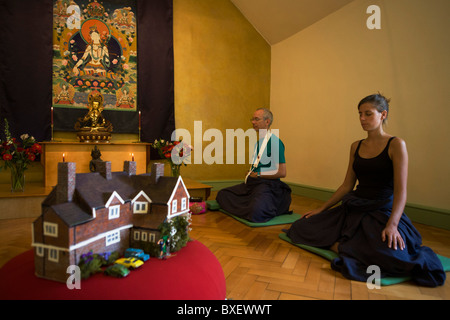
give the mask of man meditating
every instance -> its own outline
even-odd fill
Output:
[[[260,108],[255,111],[251,120],[253,127],[258,133],[260,139],[255,145],[251,168],[246,177],[244,183],[220,190],[217,195],[216,199],[222,209],[238,217],[246,219],[253,222],[266,222],[277,216],[288,213],[291,201],[291,188],[279,179],[286,177],[286,164],[284,152],[285,148],[283,143],[276,135],[271,132],[270,127],[273,121],[273,116],[270,110],[264,108]]]

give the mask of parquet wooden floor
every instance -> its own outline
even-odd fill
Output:
[[[203,243],[214,253],[221,264],[226,278],[227,298],[235,300],[313,300],[317,299],[330,300],[391,300],[403,299],[412,300],[439,299],[450,300],[450,280],[445,285],[437,288],[428,288],[420,287],[411,282],[369,290],[365,283],[347,280],[340,274],[332,270],[327,260],[292,245],[278,238],[278,234],[288,225],[259,228],[251,228],[220,212],[208,212],[208,213],[192,217],[193,222],[192,226],[191,237]],[[31,223],[35,218],[0,220],[0,267],[14,256],[31,248]],[[422,235],[424,244],[431,247],[439,254],[450,257],[450,231],[418,224],[414,224]],[[292,209],[298,213],[303,213],[320,205],[320,201],[293,195]]]
[[[317,299],[334,300],[345,300],[434,299],[450,299],[450,280],[444,286],[436,288],[428,288],[420,287],[411,282],[369,290],[366,283],[351,281],[331,269],[328,261],[316,255],[294,246],[278,238],[281,229],[289,227],[286,225],[257,228],[251,228],[220,212],[209,212],[203,215],[193,216],[193,229],[190,236],[204,243],[216,256],[222,265],[226,280],[228,298],[238,300],[292,300],[296,299],[303,300]],[[450,257],[450,231],[417,224],[417,229],[422,233],[424,245],[432,247],[439,254]],[[292,208],[296,213],[304,213],[321,205],[321,201],[293,195]]]

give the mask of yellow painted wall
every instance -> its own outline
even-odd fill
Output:
[[[250,119],[255,109],[262,106],[268,106],[270,101],[270,62],[271,48],[267,43],[229,0],[174,0],[174,48],[175,70],[175,113],[176,127],[186,129],[191,133],[191,143],[195,148],[192,157],[193,162],[196,152],[204,152],[213,141],[203,141],[202,135],[209,129],[219,129],[224,138],[223,153],[225,146],[225,130],[241,128],[245,131],[251,127]],[[193,179],[208,180],[243,179],[249,165],[206,164],[202,160],[203,164],[192,164],[182,168],[182,175]],[[202,121],[202,131],[194,137],[194,121]],[[226,163],[224,154],[222,162]]]
[[[449,20],[450,0],[356,0],[329,16],[284,41],[272,46],[271,109],[279,120],[280,134],[286,145],[288,172],[286,181],[323,188],[336,189],[343,180],[348,162],[350,144],[354,141],[365,138],[366,134],[360,127],[356,105],[362,97],[379,91],[392,99],[387,132],[405,139],[409,153],[408,202],[443,209],[450,209],[450,127],[448,123],[450,119],[450,62]],[[370,15],[365,12],[370,5],[378,5],[381,9],[381,30],[369,30],[365,24]]]

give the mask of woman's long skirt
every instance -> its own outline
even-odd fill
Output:
[[[342,204],[306,219],[302,218],[293,223],[287,234],[294,243],[304,244],[317,247],[328,248],[338,242],[339,257],[330,262],[332,269],[341,272],[346,278],[365,282],[373,273],[368,271],[368,267],[373,265],[379,267],[381,271],[381,277],[394,276],[409,276],[420,285],[432,287],[441,285],[445,282],[446,276],[440,261],[434,252],[429,248],[422,245],[422,237],[404,213],[399,221],[398,230],[405,243],[405,248],[395,250],[388,247],[387,241],[383,242],[381,236],[391,213],[393,197],[383,200],[372,200],[359,198],[351,192],[343,198]]]

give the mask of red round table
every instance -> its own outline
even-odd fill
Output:
[[[166,260],[161,260],[153,257],[138,269],[134,270],[125,278],[115,278],[98,273],[85,280],[81,280],[81,289],[68,289],[66,284],[36,277],[34,273],[34,255],[33,250],[26,251],[7,262],[0,270],[0,300],[142,300],[224,300],[226,296],[226,289],[224,273],[218,260],[208,248],[198,241],[189,241],[187,246]]]

